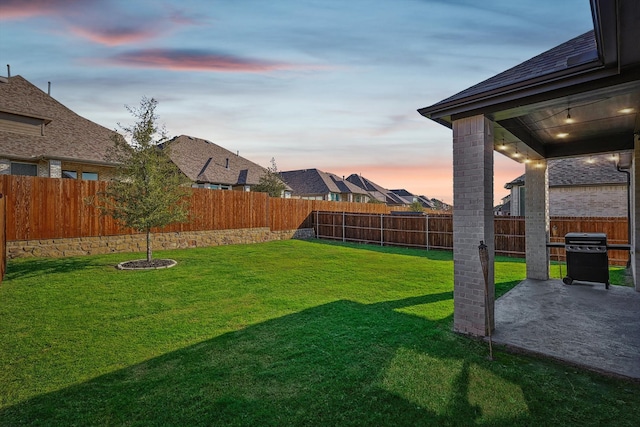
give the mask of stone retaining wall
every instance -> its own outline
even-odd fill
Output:
[[[60,257],[101,254],[121,252],[146,252],[146,235],[142,234],[128,235],[38,240],[7,241],[7,258],[11,259],[21,257]],[[234,244],[245,244],[265,242],[275,240],[302,239],[314,237],[314,229],[303,229],[280,231],[271,231],[268,227],[260,228],[190,232],[152,233],[152,250],[192,248]]]

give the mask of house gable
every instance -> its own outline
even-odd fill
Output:
[[[280,174],[282,178],[292,189],[292,195],[296,197],[328,200],[349,201],[357,201],[364,202],[369,200],[369,196],[366,190],[334,174],[329,173],[316,169],[305,169],[282,172]]]

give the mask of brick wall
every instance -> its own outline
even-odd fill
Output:
[[[551,216],[597,217],[627,217],[627,191],[626,186],[618,185],[610,185],[611,186],[557,187],[552,187],[549,191],[549,207]]]
[[[0,175],[5,175],[3,174],[9,175],[11,170],[11,161],[8,159],[0,159]]]
[[[115,168],[111,167],[73,162],[63,161],[53,159],[49,160],[40,160],[37,164],[39,177],[61,178],[62,170],[75,170],[80,178],[83,172],[91,172],[98,173],[99,180],[111,180],[115,175]],[[0,175],[9,175],[11,172],[11,160],[2,158],[0,158]]]
[[[98,180],[111,180],[115,175],[115,168],[103,166],[86,164],[73,162],[63,161],[61,169],[64,170],[69,170],[76,171],[79,179],[81,177],[83,172],[87,172],[98,173]]]
[[[62,162],[59,160],[52,159],[50,160],[49,161],[49,174],[48,176],[52,178],[61,178],[62,176],[62,165],[61,167]]]
[[[146,235],[142,234],[94,237],[12,241],[7,242],[7,257],[10,259],[22,257],[59,257],[88,255],[112,253],[146,252]],[[192,248],[234,244],[245,244],[297,238],[301,239],[314,237],[314,229],[304,229],[280,231],[270,231],[269,227],[260,228],[221,230],[210,231],[158,233],[152,234],[152,250]]]

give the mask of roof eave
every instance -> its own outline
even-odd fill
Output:
[[[577,85],[591,82],[617,75],[617,69],[604,67],[598,60],[558,72],[541,76],[478,94],[444,103],[442,102],[417,110],[421,115],[451,128],[451,117],[455,115],[469,115],[464,113],[481,109],[486,112],[493,109],[498,110],[503,104],[517,101],[521,103],[523,98],[534,96],[541,97],[552,92],[566,90]]]
[[[633,7],[633,0],[615,2],[604,0],[590,0],[592,16],[598,56],[598,60],[554,73],[523,81],[515,84],[444,103],[440,102],[418,110],[421,115],[451,128],[452,117],[456,115],[463,117],[473,115],[480,109],[485,113],[498,110],[497,106],[517,102],[522,103],[524,97],[533,97],[543,100],[548,99],[558,92],[572,94],[571,88],[585,83],[620,74],[622,68],[629,66],[636,68],[636,61],[640,59],[640,54],[630,55],[625,51],[630,58],[620,58],[620,46],[621,38],[636,40],[638,30],[631,20],[634,14],[621,12],[618,8]],[[633,42],[632,51],[637,51]]]

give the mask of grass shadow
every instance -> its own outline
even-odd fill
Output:
[[[424,248],[409,248],[397,246],[383,246],[372,244],[349,242],[343,242],[339,241],[313,238],[306,241],[316,244],[338,247],[344,247],[354,249],[365,250],[380,253],[412,256],[425,258],[437,261],[452,261],[452,252],[445,250],[428,250]]]
[[[103,262],[98,261],[95,257],[83,256],[81,257],[55,258],[24,258],[9,260],[7,264],[7,271],[5,276],[5,280],[9,280],[23,278],[37,277],[48,274],[66,274],[79,271],[88,268],[108,265]]]
[[[341,300],[268,321],[200,343],[88,381],[44,394],[0,410],[0,425],[118,425],[297,426],[427,426],[488,424],[502,426],[587,423],[606,405],[630,407],[629,403],[617,404],[604,391],[593,398],[603,400],[591,410],[579,412],[580,404],[572,398],[577,392],[584,393],[593,385],[562,384],[562,370],[547,363],[542,367],[549,371],[548,383],[538,384],[537,377],[529,378],[513,367],[511,356],[503,355],[505,362],[488,362],[485,357],[484,344],[452,334],[445,325],[450,324],[450,317],[437,321],[398,312],[399,308],[451,300],[451,292],[366,305],[346,300]],[[540,369],[531,360],[520,357],[517,363],[532,363],[530,370]],[[632,420],[640,414],[639,409],[632,409],[625,420]],[[559,391],[559,395],[544,392],[550,385]]]

